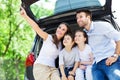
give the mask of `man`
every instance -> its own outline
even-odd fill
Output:
[[[94,63],[92,68],[93,80],[120,80],[120,56],[119,58],[120,52],[120,33],[114,29],[112,25],[110,23],[103,21],[99,21],[93,22],[92,19],[92,13],[88,10],[78,10],[76,13],[77,22],[80,27],[83,27],[86,32],[87,32],[88,36],[88,42],[92,49],[92,51],[94,55],[95,59],[95,63]],[[113,42],[114,40],[115,44]]]

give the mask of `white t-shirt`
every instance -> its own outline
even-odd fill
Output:
[[[35,64],[38,63],[49,66],[54,67],[55,67],[55,59],[58,57],[59,53],[59,48],[58,50],[56,46],[53,42],[53,40],[52,35],[48,35],[48,37],[44,42],[43,40],[43,44],[38,57],[35,62]]]
[[[90,46],[87,44],[86,43],[85,49],[82,51],[79,50],[79,57],[80,61],[90,61],[90,55],[89,55],[92,51]],[[77,46],[77,48],[78,48],[78,47]]]
[[[77,48],[71,48],[73,49],[69,52],[66,51],[65,48],[61,51],[60,50],[59,59],[59,66],[64,65],[64,67],[74,67],[75,62],[79,62],[79,55],[78,50],[75,49]]]

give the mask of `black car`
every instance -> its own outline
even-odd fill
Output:
[[[54,14],[50,16],[40,19],[36,19],[35,16],[32,11],[30,7],[33,4],[39,0],[22,0],[22,5],[24,9],[25,9],[27,13],[34,21],[40,25],[40,27],[44,29],[44,31],[48,32],[49,34],[53,34],[58,25],[62,22],[66,22],[70,24],[71,28],[73,31],[73,32],[77,29],[79,28],[76,21],[76,15],[75,17],[76,11],[76,10],[81,9],[88,9],[93,12],[92,18],[93,16],[93,21],[106,21],[113,25],[114,28],[119,31],[120,29],[120,28],[117,24],[114,19],[114,15],[113,15],[111,7],[112,1],[112,0],[100,0],[102,1],[105,3],[98,2],[101,1],[99,0],[57,0],[55,5]],[[31,51],[31,52],[27,58],[26,61],[26,67],[25,76],[25,80],[34,80],[33,73],[32,68],[33,70],[33,64],[38,55],[42,45],[42,41],[43,42],[41,38],[36,34],[35,38],[33,44],[34,42],[34,44],[30,51]],[[57,63],[56,66],[58,66]]]

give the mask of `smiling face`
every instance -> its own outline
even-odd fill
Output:
[[[61,39],[67,31],[68,30],[66,25],[64,24],[60,24],[57,29],[56,31],[56,35],[58,39]]]
[[[80,27],[85,28],[87,30],[91,29],[90,28],[90,27],[92,20],[92,15],[91,11],[87,10],[79,10],[77,11],[76,12],[76,16],[77,22],[79,26]]]
[[[85,27],[84,28],[86,27],[86,24],[87,26],[90,19],[89,16],[86,15],[86,13],[82,12],[78,13],[77,13],[76,17],[78,25],[81,27]]]
[[[75,33],[75,37],[74,40],[76,44],[81,44],[85,43],[86,39],[84,36],[84,33],[82,32],[78,31]]]
[[[68,35],[65,35],[63,40],[63,44],[66,48],[68,46],[69,47],[73,45],[74,43],[73,37],[71,37],[71,36],[67,34]]]

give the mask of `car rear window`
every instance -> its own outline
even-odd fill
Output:
[[[98,6],[98,7],[100,6],[100,7],[103,5],[104,2],[103,1],[105,1],[103,0],[103,1],[100,0],[100,1],[99,0],[57,0],[55,5],[54,14],[56,14],[62,12],[70,10],[77,9],[77,8],[84,8],[84,7],[94,7],[94,6],[97,7]],[[103,2],[102,4],[100,3]],[[101,2],[100,1],[101,1]]]
[[[98,6],[99,7],[104,6],[105,2],[105,0],[42,0],[38,1],[30,6],[31,9],[33,13],[36,17],[36,18],[40,19],[38,18],[42,18],[50,16],[54,14],[56,14],[67,11],[79,8],[88,7],[93,7]]]

